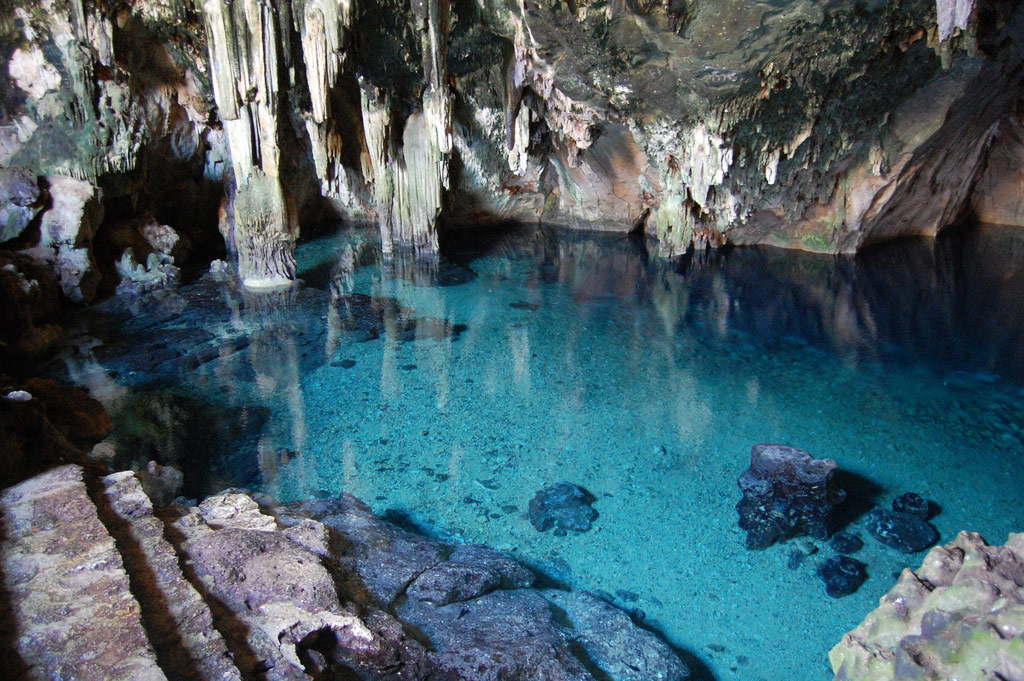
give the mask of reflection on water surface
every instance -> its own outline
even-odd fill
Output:
[[[873,607],[900,568],[921,562],[874,543],[855,518],[850,528],[868,543],[857,557],[868,564],[869,579],[856,595],[829,599],[813,573],[828,547],[789,570],[792,542],[760,552],[746,552],[736,522],[737,480],[756,442],[781,441],[836,460],[859,511],[911,489],[939,502],[944,511],[933,521],[947,541],[960,529],[977,530],[996,543],[1024,525],[1019,473],[1024,443],[1024,241],[1009,230],[993,229],[949,238],[888,245],[851,259],[758,248],[699,253],[674,264],[648,258],[642,245],[629,239],[551,232],[512,235],[433,264],[380,263],[368,235],[356,232],[303,245],[298,252],[305,288],[255,295],[211,278],[131,304],[113,300],[85,314],[65,371],[105,400],[115,419],[119,464],[143,465],[151,459],[183,468],[190,496],[241,484],[285,499],[350,491],[390,515],[439,535],[498,546],[561,580],[604,591],[626,608],[642,610],[648,622],[720,679],[827,679],[826,651]],[[533,530],[523,513],[536,490],[562,479],[592,491],[599,516],[590,532],[559,537]]]

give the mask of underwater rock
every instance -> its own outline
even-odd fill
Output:
[[[532,586],[535,579],[533,573],[503,554],[483,546],[465,545],[457,547],[448,560],[424,572],[409,585],[406,592],[412,597],[441,606],[477,598],[498,588],[507,589],[526,588]]]
[[[826,593],[833,598],[838,598],[855,592],[865,580],[867,576],[864,563],[844,555],[837,555],[821,563],[817,570],[817,575],[825,585]]]
[[[1024,534],[1010,534],[1005,546],[991,546],[977,533],[961,532],[952,543],[931,549],[916,572],[905,568],[896,584],[856,629],[844,635],[828,656],[837,681],[890,681],[901,679],[980,681],[990,679],[1024,679],[1024,648],[1021,643],[1024,602]]]
[[[583,532],[588,531],[599,513],[590,506],[596,499],[590,492],[572,483],[564,481],[541,489],[529,502],[528,519],[535,529],[542,532],[555,527],[555,533],[570,531]]]
[[[879,541],[904,553],[913,553],[923,550],[936,543],[939,539],[938,531],[930,524],[919,516],[898,511],[876,510],[869,515],[867,529]]]
[[[438,543],[405,531],[375,516],[367,506],[353,496],[346,494],[334,499],[301,502],[286,505],[276,512],[279,521],[286,525],[291,525],[307,517],[321,522],[348,547],[346,554],[355,572],[350,579],[355,581],[381,604],[391,605],[418,576],[444,561],[444,547]]]
[[[855,553],[863,547],[863,542],[859,536],[846,532],[838,532],[831,538],[830,545],[833,550],[840,554],[850,554]]]
[[[655,678],[664,681],[683,681],[689,677],[689,670],[655,635],[634,625],[625,612],[600,599],[583,592],[548,589],[540,592],[545,598],[564,612],[571,626],[574,637],[592,662],[609,678],[619,681],[648,681]]]
[[[895,498],[892,503],[892,509],[895,511],[915,515],[925,520],[929,520],[932,514],[931,505],[929,501],[923,498],[918,493],[908,492]]]
[[[834,507],[845,499],[845,493],[831,481],[837,463],[830,459],[816,460],[805,451],[778,444],[759,444],[752,447],[750,468],[740,476],[738,483],[744,496],[737,505],[740,527],[747,532],[746,545],[748,549],[764,549],[778,539],[801,532],[822,540],[828,539],[831,533],[832,512]]]
[[[346,493],[337,498],[303,501],[270,509],[287,534],[312,522],[328,528],[330,553],[322,559],[334,573],[343,594],[358,605],[364,625],[375,635],[374,643],[354,650],[343,643],[327,654],[328,664],[362,659],[362,669],[402,668],[401,678],[406,681],[433,679],[500,679],[507,681],[591,681],[595,679],[684,681],[690,672],[669,647],[652,634],[639,628],[624,611],[583,593],[533,589],[535,574],[509,557],[484,546],[441,543],[406,531],[374,515],[364,503]],[[369,666],[364,658],[371,650],[390,650],[389,655],[379,654]],[[399,622],[380,612],[382,605],[394,607]],[[410,638],[403,628],[417,630],[417,641]],[[429,643],[429,653],[419,642]],[[383,643],[384,631],[391,632]]]

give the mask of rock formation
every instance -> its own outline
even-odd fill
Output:
[[[884,681],[896,679],[946,680],[1016,679],[1024,676],[1024,534],[1011,534],[1004,546],[990,546],[976,533],[961,532],[952,543],[931,549],[916,572],[905,568],[897,583],[859,627],[849,633],[831,650],[830,658],[836,681]]]
[[[3,9],[0,116],[0,219],[2,239],[27,250],[56,273],[67,298],[88,301],[125,251],[101,247],[108,227],[150,211],[158,222],[184,234],[220,222],[248,287],[285,285],[295,278],[293,251],[299,225],[340,219],[378,222],[383,250],[434,254],[445,225],[537,220],[623,232],[642,228],[665,256],[726,244],[767,243],[815,251],[846,252],[905,234],[936,234],[972,211],[983,219],[1024,225],[1024,209],[1016,199],[1022,142],[1020,118],[1021,12],[1005,1],[915,0],[898,7],[842,1],[825,8],[806,0],[754,7],[723,0],[677,3],[631,0],[624,4],[422,0],[371,3],[280,0],[139,2],[117,8],[92,0],[16,1]],[[157,279],[147,255],[132,251],[119,270],[129,280]]]
[[[740,477],[738,483],[744,495],[737,505],[740,528],[747,532],[746,547],[752,549],[763,549],[778,540],[800,532],[818,539],[828,539],[832,532],[832,510],[845,499],[845,492],[837,487],[832,478],[837,463],[830,459],[814,459],[805,451],[778,444],[759,444],[752,447],[750,467]]]
[[[227,681],[260,677],[269,681],[341,678],[424,680],[437,678],[575,681],[686,680],[690,672],[666,644],[634,624],[626,613],[588,593],[536,588],[534,573],[505,555],[482,546],[440,544],[385,523],[351,496],[263,509],[247,494],[230,490],[190,507],[176,506],[156,513],[138,478],[129,471],[95,479],[77,466],[63,466],[9,488],[0,497],[0,518],[7,530],[0,551],[16,636],[0,639],[15,676],[30,662],[32,677],[127,679],[203,679]]]

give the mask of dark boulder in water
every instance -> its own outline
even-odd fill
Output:
[[[865,580],[867,576],[864,563],[844,555],[839,555],[828,559],[819,565],[817,572],[818,576],[825,585],[826,593],[833,598],[838,598],[855,592]]]
[[[893,500],[892,507],[894,511],[912,514],[927,520],[932,516],[932,511],[930,502],[914,492],[906,492]]]
[[[863,546],[863,541],[856,535],[846,532],[839,532],[834,535],[830,543],[833,550],[840,554],[851,554],[860,550]]]
[[[912,553],[920,551],[931,546],[937,542],[939,538],[938,531],[930,524],[918,515],[898,511],[876,510],[870,516],[868,522],[868,530],[875,538],[884,544],[905,553]]]
[[[563,481],[544,488],[537,493],[529,503],[528,518],[535,529],[542,532],[555,527],[556,533],[569,531],[582,532],[588,531],[599,513],[590,506],[596,500],[594,496],[584,489],[574,484]]]
[[[746,547],[752,549],[764,549],[778,539],[802,533],[818,539],[828,539],[831,533],[832,509],[845,499],[845,492],[837,487],[832,479],[837,463],[829,459],[815,459],[805,451],[779,444],[759,444],[752,447],[750,468],[740,476],[738,483],[743,493],[743,498],[738,504],[739,526],[747,532]]]

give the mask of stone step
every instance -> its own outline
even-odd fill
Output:
[[[14,649],[6,651],[4,679],[73,679],[80,681],[167,681],[142,625],[140,607],[130,589],[128,577],[116,544],[99,517],[83,481],[83,470],[77,465],[58,467],[3,491],[0,495],[3,540],[0,544],[0,561],[10,616],[5,620],[5,639]]]
[[[96,495],[101,517],[115,538],[130,575],[133,591],[142,605],[143,622],[157,651],[159,661],[166,675],[173,681],[241,681],[241,676],[222,636],[215,628],[210,608],[183,573],[175,551],[165,537],[165,524],[153,515],[153,506],[134,473],[128,471],[109,475],[101,479]]]

